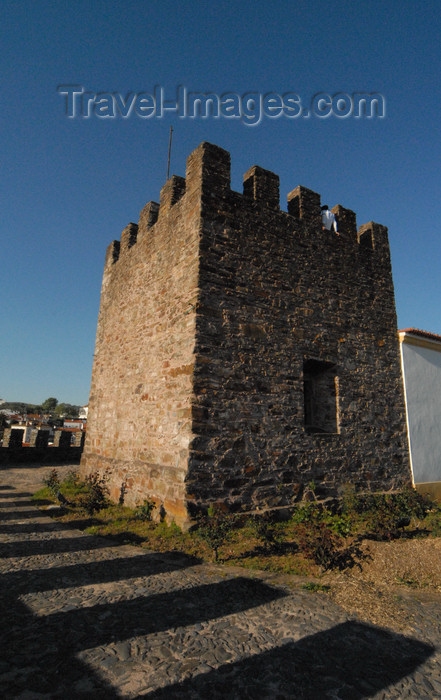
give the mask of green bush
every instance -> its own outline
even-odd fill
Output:
[[[265,514],[263,515],[255,516],[252,521],[252,528],[256,537],[262,542],[263,550],[267,553],[278,550],[282,547],[285,537],[284,528],[279,526],[274,522],[269,514]]]
[[[316,503],[308,503],[306,504],[298,505],[295,509],[293,513],[291,518],[292,522],[296,524],[309,523],[313,523],[317,522],[320,518],[320,506]]]
[[[400,517],[406,516],[415,518],[422,521],[433,506],[433,502],[427,495],[419,493],[417,490],[410,486],[406,486],[401,491],[394,495],[395,506],[397,513]]]
[[[424,521],[424,525],[431,531],[431,537],[441,537],[441,506],[435,506],[427,515]]]
[[[235,523],[235,517],[227,513],[218,505],[211,505],[206,513],[199,516],[198,521],[197,533],[200,538],[206,542],[213,551],[215,556],[215,561],[218,561],[219,550],[225,543],[231,539],[232,534]]]
[[[93,515],[96,511],[102,510],[108,503],[109,490],[107,484],[109,477],[107,470],[103,475],[98,472],[92,472],[84,479],[84,491],[79,495],[78,502],[80,507],[84,508],[89,515]]]
[[[406,486],[401,491],[394,493],[374,493],[356,494],[352,487],[347,487],[343,496],[341,506],[342,516],[346,516],[350,521],[358,523],[359,528],[371,536],[381,540],[389,540],[400,536],[406,527],[411,524],[412,518],[422,522],[433,505],[429,498],[419,493],[412,486]]]
[[[60,489],[60,483],[57,471],[55,468],[50,471],[49,476],[45,479],[43,479],[43,483],[47,486],[52,496],[56,498],[58,493]]]
[[[349,537],[352,533],[353,527],[353,522],[351,517],[347,514],[343,513],[339,514],[339,513],[334,514],[326,509],[322,516],[325,523],[338,535],[345,538]]]
[[[63,480],[62,485],[69,489],[75,490],[80,489],[81,485],[81,480],[80,480],[78,472],[74,471],[75,470],[70,470],[67,475],[65,479]]]
[[[317,503],[307,503],[309,504],[297,506],[293,514],[291,519],[293,523],[309,525],[313,527],[320,523],[324,523],[333,531],[338,535],[344,537],[348,537],[352,531],[352,519],[350,515],[344,512],[338,513],[333,513],[329,508],[324,507]]]
[[[297,507],[292,516],[292,521],[295,526],[295,536],[300,550],[305,556],[324,568],[329,569],[339,564],[343,541],[341,535],[350,531],[348,515],[333,514],[328,508],[322,507],[317,503],[309,503]]]
[[[134,511],[134,517],[142,521],[152,521],[152,513],[156,506],[155,502],[145,498],[143,504],[137,506]]]
[[[320,520],[314,523],[302,523],[297,526],[296,535],[300,551],[308,558],[313,560],[317,564],[321,566],[326,570],[332,568],[336,565],[339,557],[342,543],[341,537],[335,533],[327,523]]]

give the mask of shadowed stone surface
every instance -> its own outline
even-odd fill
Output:
[[[58,526],[43,513],[30,507],[29,493],[38,488],[49,467],[2,470],[0,484],[0,539],[8,554],[1,562],[1,635],[0,684],[4,698],[92,698],[116,700],[122,698],[267,698],[347,699],[376,698],[441,698],[440,608],[438,603],[423,606],[415,617],[415,629],[406,636],[357,621],[324,596],[277,585],[277,576],[258,574],[252,578],[226,567],[204,565],[185,555],[149,552],[135,547],[114,545],[108,540]]]

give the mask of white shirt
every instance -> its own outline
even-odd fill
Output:
[[[336,219],[334,215],[331,211],[327,209],[322,211],[322,223],[324,227],[328,230],[329,230],[333,229],[336,234],[337,232],[337,224]]]

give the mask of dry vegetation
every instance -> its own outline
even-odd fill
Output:
[[[275,577],[286,585],[329,594],[343,608],[369,622],[403,630],[409,625],[407,601],[413,596],[441,598],[441,507],[429,501],[410,489],[394,495],[373,495],[360,497],[348,488],[341,502],[326,506],[315,502],[300,504],[289,521],[284,523],[273,522],[268,516],[242,520],[227,514],[220,508],[213,507],[200,517],[194,532],[183,532],[175,525],[152,521],[156,504],[147,500],[136,509],[106,502],[106,479],[94,474],[87,482],[80,482],[73,472],[60,484],[55,469],[46,481],[46,486],[34,495],[36,501],[43,509],[55,502],[60,508],[51,508],[50,513],[58,519],[88,532],[157,551],[181,551],[205,561],[220,561],[224,565],[242,567],[255,571],[255,575]]]

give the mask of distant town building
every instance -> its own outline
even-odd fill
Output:
[[[15,414],[17,415],[12,416],[10,424],[11,430],[19,430],[23,431],[23,443],[28,445],[31,441],[32,431],[39,430],[48,432],[48,439],[52,439],[54,434],[54,430],[52,426],[48,424],[44,416],[36,414],[27,414],[26,416],[22,416]]]
[[[65,419],[63,423],[63,429],[81,430],[85,430],[86,428],[86,420],[82,419]]]

